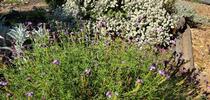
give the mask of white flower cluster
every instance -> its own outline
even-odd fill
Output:
[[[133,36],[140,35],[139,39],[137,40],[141,43],[147,43],[152,44],[157,43],[161,43],[165,41],[165,42],[170,40],[170,37],[173,35],[170,33],[170,29],[174,28],[175,22],[171,15],[168,13],[167,13],[166,9],[163,8],[164,3],[163,0],[136,0],[136,2],[127,2],[125,6],[126,11],[128,11],[130,16],[131,16],[130,23],[131,26],[127,28],[131,30],[130,31],[128,34],[129,36]]]
[[[63,9],[65,13],[70,14],[75,17],[81,19],[85,16],[85,17],[89,16],[88,17],[92,18],[91,22],[93,27],[91,27],[93,31],[98,33],[105,34],[117,34],[122,36],[128,38],[132,37],[137,42],[140,44],[154,44],[169,43],[170,39],[170,37],[174,34],[169,31],[175,27],[176,20],[175,22],[174,16],[170,15],[164,7],[166,3],[172,1],[170,0],[95,0],[69,0],[63,5]]]

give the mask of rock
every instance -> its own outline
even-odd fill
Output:
[[[183,67],[187,69],[190,69],[191,70],[195,68],[194,65],[193,53],[192,44],[192,40],[191,31],[189,25],[188,26],[184,17],[183,17],[181,18],[180,19],[177,24],[177,27],[176,28],[178,33],[180,33],[178,37],[177,36],[175,51],[178,53],[182,53],[182,55],[183,53],[182,58],[186,61],[188,62],[184,64]]]
[[[210,0],[200,0],[200,2],[206,4],[210,5]]]
[[[192,46],[192,40],[191,31],[189,25],[187,25],[187,27],[183,33],[181,33],[181,34],[178,38],[176,42],[176,51],[179,52],[183,53],[183,56],[182,56],[186,62],[188,63],[184,64],[184,68],[191,69],[191,71],[194,67],[193,51]]]
[[[185,30],[186,25],[186,21],[184,17],[181,17],[177,23],[176,29],[180,31],[181,30]]]

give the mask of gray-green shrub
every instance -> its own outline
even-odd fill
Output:
[[[176,10],[176,14],[181,17],[185,17],[185,18],[187,22],[187,24],[188,24],[192,27],[198,26],[203,24],[204,25],[210,25],[210,19],[205,16],[202,16],[197,13],[189,2],[178,0],[175,4]]]

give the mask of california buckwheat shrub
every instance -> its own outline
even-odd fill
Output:
[[[63,10],[64,15],[69,15],[73,16],[79,20],[85,20],[83,24],[87,23],[91,23],[91,24],[89,28],[94,35],[94,33],[98,33],[102,35],[114,35],[121,36],[125,38],[130,39],[132,38],[132,40],[141,45],[146,44],[152,44],[150,45],[159,44],[168,44],[170,40],[170,37],[174,35],[171,31],[175,26],[176,20],[175,22],[174,16],[167,12],[165,8],[166,5],[175,0],[99,0],[95,1],[91,0],[68,0],[63,6],[62,10]]]
[[[153,44],[157,43],[168,42],[169,41],[172,34],[170,33],[170,29],[174,28],[174,22],[175,22],[171,15],[163,8],[164,2],[164,0],[138,0],[131,2],[130,2],[127,0],[126,4],[124,7],[125,10],[129,12],[128,13],[130,17],[130,23],[132,28],[131,32],[127,33],[127,35],[132,36],[140,35],[139,39],[137,40],[141,43],[146,43]]]

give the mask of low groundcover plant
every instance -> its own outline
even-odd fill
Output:
[[[179,58],[179,62],[175,63],[174,59],[178,55],[167,52],[163,54],[155,53],[152,48],[147,48],[139,50],[135,45],[128,44],[119,39],[112,41],[94,41],[98,43],[88,45],[84,42],[63,42],[49,46],[42,46],[44,43],[41,38],[34,46],[35,48],[31,51],[25,52],[24,57],[16,60],[14,68],[4,68],[0,70],[0,73],[4,75],[5,78],[0,80],[0,98],[4,99],[8,98],[25,99],[62,99],[66,100],[93,99],[115,99],[113,100],[122,99],[130,100],[145,99],[183,99],[189,96],[194,96],[198,89],[196,88],[197,82],[194,77],[190,77],[190,73],[188,71],[180,72],[178,71],[183,62],[183,59]]]

